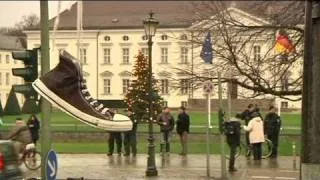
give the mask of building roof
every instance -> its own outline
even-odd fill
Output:
[[[25,48],[22,45],[20,38],[20,37],[15,36],[11,36],[0,34],[0,50],[22,50]]]
[[[160,28],[183,28],[190,27],[195,20],[196,20],[199,13],[212,13],[214,16],[213,8],[208,7],[212,1],[160,1],[153,0],[149,1],[83,1],[83,30],[110,29],[126,29],[143,28],[142,21],[148,17],[148,13],[152,10],[155,14],[155,18],[159,20],[160,24],[159,23]],[[262,1],[221,1],[220,4],[224,4],[226,8],[232,6],[255,16],[266,19],[271,17],[271,14],[277,11],[282,11],[281,7],[282,7],[289,3],[290,1],[277,2],[273,1],[266,3]],[[60,15],[58,30],[76,30],[77,12],[77,3],[74,3],[70,9],[63,11]],[[56,17],[50,19],[49,24],[50,29],[53,29],[53,25]],[[29,30],[39,30],[41,26],[37,25],[28,29]],[[208,11],[206,12],[196,12],[198,11]],[[204,8],[196,8],[202,6]]]

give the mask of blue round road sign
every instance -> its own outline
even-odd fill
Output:
[[[46,161],[46,168],[45,166],[47,180],[56,180],[57,173],[58,167],[57,157],[55,152],[52,150],[51,149],[48,153]]]

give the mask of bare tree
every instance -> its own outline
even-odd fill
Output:
[[[267,94],[274,95],[292,100],[300,100],[302,84],[303,38],[303,28],[304,2],[296,1],[233,1],[207,1],[200,2],[192,3],[193,9],[195,15],[194,22],[197,22],[190,30],[192,37],[190,41],[195,47],[195,49],[201,50],[201,46],[208,31],[211,31],[214,53],[214,63],[210,69],[203,69],[200,62],[191,65],[194,67],[182,68],[174,68],[179,73],[186,73],[191,76],[192,84],[196,89],[203,81],[208,78],[208,70],[212,77],[216,77],[218,70],[224,75],[224,82],[235,83],[244,88],[252,91],[251,97]],[[287,54],[280,54],[275,52],[274,47],[276,40],[276,35],[279,31],[287,34],[294,44],[296,52]],[[240,13],[242,18],[237,17]],[[242,17],[245,17],[245,22]],[[194,52],[199,54],[199,51]]]

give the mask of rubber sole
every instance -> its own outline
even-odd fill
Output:
[[[33,88],[44,98],[50,102],[51,104],[55,104],[58,108],[71,116],[84,123],[92,127],[105,130],[108,131],[113,131],[119,132],[124,131],[128,131],[132,129],[132,122],[129,117],[125,116],[126,115],[116,114],[114,115],[113,120],[107,120],[92,116],[81,111],[62,99],[53,92],[39,79],[36,79],[32,84]]]

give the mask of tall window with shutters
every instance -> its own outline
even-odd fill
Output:
[[[111,56],[110,58],[111,53],[111,49],[109,48],[104,48],[103,51],[103,63],[106,64],[110,64],[111,62]]]
[[[161,79],[161,93],[164,94],[168,94],[169,92],[169,84],[168,79]]]
[[[103,79],[103,91],[105,95],[107,95],[111,94],[111,80],[109,79]]]
[[[128,79],[124,79],[122,80],[123,88],[123,94],[126,94],[130,85],[130,80]]]

